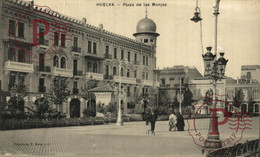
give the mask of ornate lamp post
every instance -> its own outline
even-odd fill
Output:
[[[217,26],[219,10],[219,6],[220,0],[216,0],[216,4],[214,7],[214,11],[213,15],[215,16],[214,43],[214,56],[211,52],[212,47],[207,47],[207,51],[206,54],[202,55],[204,62],[204,66],[205,70],[204,77],[212,78],[213,82],[214,92],[213,96],[213,100],[216,100],[216,95],[217,81],[222,79],[224,77],[226,65],[228,61],[224,58],[224,54],[222,51],[220,54],[221,57],[217,60]],[[205,148],[217,149],[222,147],[220,138],[219,137],[218,127],[217,122],[217,117],[213,124],[213,120],[211,117],[210,121],[210,125],[209,129],[208,136],[205,143]],[[192,21],[197,22],[202,20],[198,15],[197,10],[196,9],[195,16],[195,17],[191,19]],[[214,101],[212,108],[215,109],[216,107],[217,101]],[[211,128],[215,128],[214,132]],[[198,7],[199,6],[195,7],[198,8]]]

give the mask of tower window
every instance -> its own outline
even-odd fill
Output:
[[[114,48],[114,59],[117,59],[117,48]]]
[[[144,39],[144,43],[148,43],[148,39]]]

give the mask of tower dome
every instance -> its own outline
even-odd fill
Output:
[[[139,33],[150,33],[148,32],[152,33],[155,33],[156,31],[156,25],[154,21],[153,20],[146,17],[142,19],[137,23],[136,32]]]

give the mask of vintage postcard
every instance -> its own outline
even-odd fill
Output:
[[[259,135],[260,97],[260,0],[73,0],[0,0],[0,156],[53,156],[122,157],[189,157],[200,156],[213,157],[240,156],[251,157],[260,155]]]

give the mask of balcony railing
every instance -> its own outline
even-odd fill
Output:
[[[104,57],[107,59],[112,59],[112,55],[106,54],[104,54]]]
[[[46,92],[46,87],[44,86],[39,86],[38,88],[38,92]]]
[[[48,46],[49,44],[49,40],[43,39],[38,38],[37,42],[41,45],[43,45]]]
[[[73,76],[72,69],[67,69],[54,67],[53,69],[53,73],[52,71],[53,75],[58,76],[59,75],[65,77],[72,77]]]
[[[132,84],[136,84],[136,78],[125,77],[121,77],[121,83]],[[114,83],[115,82],[119,82],[119,76],[113,76]]]
[[[79,89],[75,88],[73,88],[73,94],[78,94],[79,93]]]
[[[142,84],[146,86],[153,86],[154,84],[153,85],[153,80],[142,80]]]
[[[86,78],[90,79],[91,78],[97,80],[103,80],[104,78],[103,74],[101,73],[100,73],[86,72],[86,76],[85,74]]]
[[[81,48],[73,46],[72,45],[71,50],[72,52],[76,52],[81,53]]]
[[[49,66],[41,66],[37,65],[36,67],[36,71],[39,72],[51,72],[51,67]]]
[[[166,88],[170,87],[170,84],[161,84],[160,87],[165,87]]]
[[[81,71],[79,71],[73,70],[73,75],[78,76],[83,76],[83,72]]]
[[[7,71],[15,71],[19,72],[32,73],[34,72],[34,69],[33,64],[26,63],[20,62],[10,61],[6,61],[5,64],[4,70]]]

